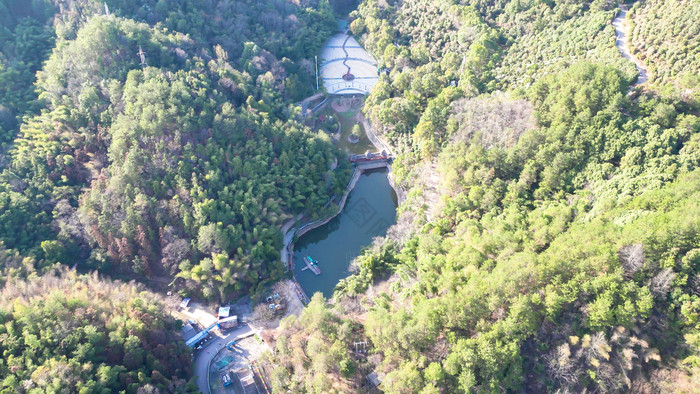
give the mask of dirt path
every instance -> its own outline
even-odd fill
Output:
[[[629,10],[628,5],[622,4],[620,7],[620,11],[613,20],[612,24],[615,29],[616,35],[616,45],[620,52],[622,57],[631,61],[634,63],[639,73],[636,82],[631,85],[630,88],[631,89],[648,81],[648,72],[644,64],[631,53],[628,46],[629,24],[626,20],[627,13]]]
[[[378,137],[368,119],[359,112],[358,111],[357,119],[358,123],[361,123],[363,127],[368,138],[376,148],[380,150],[384,150],[388,153],[393,156],[394,154],[390,146]]]
[[[323,97],[324,93],[323,92],[319,92],[307,98],[306,98],[299,103],[300,106],[304,109],[308,108],[309,104],[313,101]]]
[[[285,317],[292,315],[299,316],[304,308],[303,304],[296,292],[294,281],[287,279],[280,281],[274,288],[274,291],[279,292],[282,297],[286,300],[286,311],[284,314],[264,323],[259,324],[268,330],[277,328],[279,326],[279,322]]]

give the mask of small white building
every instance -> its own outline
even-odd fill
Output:
[[[230,306],[225,306],[227,307],[220,307],[218,311],[218,316],[217,314],[218,319],[222,319],[230,317]]]

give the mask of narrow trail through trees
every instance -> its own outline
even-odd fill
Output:
[[[625,21],[629,8],[629,4],[622,4],[620,7],[620,11],[615,17],[612,22],[616,35],[616,45],[621,54],[622,57],[631,61],[635,64],[638,72],[638,78],[634,83],[630,85],[630,89],[632,89],[636,86],[643,84],[649,80],[648,72],[644,64],[630,52],[628,45],[629,25]]]

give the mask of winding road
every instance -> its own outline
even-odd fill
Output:
[[[612,22],[616,35],[616,45],[620,52],[623,58],[630,60],[634,63],[638,72],[638,77],[635,83],[630,86],[631,89],[648,81],[648,72],[644,64],[631,53],[628,46],[629,24],[625,20],[629,9],[627,4],[620,4],[620,12],[615,17]]]

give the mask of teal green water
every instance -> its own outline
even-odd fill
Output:
[[[386,169],[379,169],[362,174],[350,194],[344,210],[328,223],[303,235],[295,244],[294,253],[296,279],[310,298],[316,292],[321,292],[327,298],[331,297],[337,283],[350,274],[348,269],[352,260],[360,254],[362,248],[370,245],[374,237],[385,235],[387,228],[395,223],[397,201],[396,196],[388,181]],[[300,270],[307,266],[302,259],[307,255],[318,261],[318,266],[323,272],[318,276],[309,270]]]

